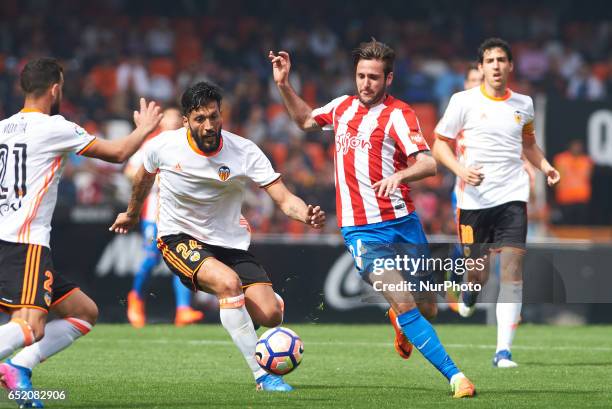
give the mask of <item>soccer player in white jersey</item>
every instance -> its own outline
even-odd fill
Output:
[[[250,233],[241,216],[241,210],[246,182],[252,181],[264,189],[287,216],[316,228],[321,228],[325,221],[325,214],[319,207],[308,206],[288,190],[263,153],[253,142],[222,129],[221,104],[222,96],[218,88],[205,82],[199,82],[185,91],[181,101],[185,124],[184,128],[163,133],[146,144],[143,164],[136,174],[132,195],[127,211],[120,214],[110,230],[123,234],[137,223],[143,201],[159,174],[159,191],[158,246],[167,265],[191,291],[202,290],[216,295],[219,300],[221,322],[245,358],[256,381],[257,389],[269,391],[289,391],[293,389],[278,376],[266,373],[255,360],[255,349],[257,338],[253,323],[269,327],[279,326],[282,321],[282,307],[273,290],[268,274],[248,250],[250,243]]]
[[[141,232],[143,240],[143,246],[144,256],[134,277],[132,288],[127,297],[127,313],[128,321],[136,328],[142,328],[146,323],[145,293],[144,289],[153,269],[157,266],[161,257],[156,245],[157,229],[156,223],[158,208],[158,186],[154,184],[143,206],[141,217]],[[191,292],[183,285],[178,277],[174,275],[172,282],[174,292],[176,309],[174,322],[176,326],[184,326],[202,320],[205,314],[190,307]],[[166,107],[163,112],[163,118],[156,133],[151,134],[148,140],[167,130],[175,130],[183,127],[183,118],[179,108],[173,107]],[[126,166],[124,173],[131,181],[143,162],[143,151],[147,142],[131,157]]]
[[[523,262],[527,229],[527,215],[526,206],[529,196],[529,179],[523,165],[521,154],[546,176],[550,187],[559,181],[560,175],[545,158],[535,140],[533,103],[531,98],[512,91],[507,87],[508,77],[513,68],[512,54],[509,45],[501,39],[491,38],[483,42],[478,52],[479,69],[484,77],[483,85],[453,95],[443,117],[435,129],[436,141],[433,151],[435,158],[457,175],[456,188],[460,238],[466,257],[489,257],[489,268],[469,271],[468,279],[472,282],[484,283],[488,277],[493,255],[500,268],[500,288],[496,310],[497,320],[497,349],[492,363],[497,367],[516,367],[510,351],[522,304]],[[460,315],[467,316],[473,312],[478,293],[474,292],[462,292],[459,307]],[[457,159],[449,144],[462,131],[461,149]]]
[[[396,331],[395,348],[405,360],[410,356],[413,344],[447,379],[456,398],[474,396],[475,386],[460,372],[443,347],[432,326],[422,314],[420,309],[430,318],[436,315],[437,307],[431,293],[415,294],[407,289],[395,290],[385,285],[406,283],[410,279],[397,268],[374,271],[376,263],[399,256],[397,247],[401,246],[415,259],[423,256],[427,241],[409,194],[408,183],[436,174],[436,164],[422,135],[416,115],[410,106],[388,94],[387,90],[393,79],[394,51],[386,45],[373,39],[353,51],[357,95],[338,97],[323,107],[314,110],[296,94],[289,82],[290,58],[287,52],[269,53],[274,79],[290,116],[301,129],[311,131],[327,128],[334,130],[336,151],[335,159],[336,205],[339,226],[361,277],[376,289],[376,281],[384,285],[377,287],[391,306],[389,314]]]
[[[464,91],[481,85],[483,78],[483,76],[476,63],[470,63],[465,73],[464,82]],[[448,290],[446,296],[447,301],[450,309],[455,312],[458,312],[458,297],[459,293],[451,290]],[[457,259],[463,256],[463,252],[462,248],[458,243],[451,248],[451,256],[453,259]],[[457,224],[457,197],[454,188],[451,193],[451,203],[455,220]],[[458,133],[455,143],[455,153],[461,155],[463,132]],[[463,275],[458,275],[453,271],[449,271],[449,278],[452,282],[459,283],[463,282]]]
[[[11,359],[0,365],[0,377],[2,386],[11,390],[31,390],[31,370],[39,363],[67,347],[79,337],[88,333],[97,320],[98,312],[96,304],[74,284],[54,270],[49,243],[52,217],[56,202],[58,185],[65,161],[70,152],[111,162],[123,162],[138,149],[146,137],[158,124],[161,118],[160,107],[141,99],[139,112],[134,112],[134,118],[138,126],[130,135],[111,141],[102,140],[90,135],[82,128],[58,115],[62,97],[63,69],[55,59],[41,58],[27,62],[20,75],[20,85],[25,94],[24,108],[18,113],[0,122],[0,267],[0,307],[11,315],[10,322],[0,326],[0,359],[6,358],[20,348],[25,347]],[[42,402],[19,399],[18,404],[32,407],[41,407]],[[55,313],[60,319],[47,323],[48,311]]]

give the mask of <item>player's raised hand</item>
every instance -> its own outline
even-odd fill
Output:
[[[144,98],[140,98],[140,111],[134,111],[134,122],[136,126],[140,128],[148,134],[157,128],[163,116],[160,106],[153,101],[148,103]]]
[[[373,184],[374,190],[377,196],[382,197],[388,197],[397,190],[403,179],[396,173]]]
[[[269,51],[269,59],[272,64],[273,74],[274,81],[278,84],[287,83],[289,75],[291,65],[290,58],[288,53],[284,51],[279,51],[277,56],[273,51]]]
[[[476,166],[472,166],[465,168],[460,176],[463,181],[470,185],[475,186],[479,186],[485,178],[484,173],[481,173],[482,165],[478,165]]]
[[[120,234],[125,234],[138,223],[140,217],[135,217],[129,216],[127,212],[122,212],[124,213],[119,213],[114,223],[108,230]]]
[[[307,215],[306,224],[313,228],[318,229],[322,228],[325,224],[326,218],[325,212],[319,206],[315,206],[309,205],[307,207]]]

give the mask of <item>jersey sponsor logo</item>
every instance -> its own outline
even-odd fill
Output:
[[[219,177],[222,181],[226,181],[229,177],[231,172],[230,173],[230,168],[226,166],[222,166],[218,169],[218,173]]]
[[[179,162],[178,161],[174,167],[174,170],[178,171],[182,171],[182,168]]]
[[[352,135],[349,131],[345,134],[336,136],[336,152],[342,152],[344,156],[348,153],[349,149],[354,149],[368,150],[372,148],[371,143],[367,140],[360,137],[359,133],[356,135]]]
[[[86,133],[85,129],[77,125],[75,125],[75,133],[80,136],[85,135]]]
[[[419,131],[412,131],[409,133],[409,137],[412,143],[416,145],[420,145],[425,144],[425,140],[421,132]]]

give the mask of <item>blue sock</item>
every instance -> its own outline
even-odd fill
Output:
[[[184,286],[178,276],[173,275],[173,285],[176,303],[176,308],[183,307],[190,307],[191,292],[188,288]]]
[[[144,286],[147,280],[148,280],[153,269],[158,263],[158,256],[155,254],[147,251],[138,271],[137,272],[134,278],[133,285],[132,289],[137,292],[140,298],[144,298]]]
[[[433,327],[421,314],[417,307],[398,316],[398,322],[401,327],[403,332],[410,342],[422,353],[424,357],[442,373],[449,381],[452,376],[460,372],[443,347]]]

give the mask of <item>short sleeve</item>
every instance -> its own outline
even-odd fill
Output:
[[[394,139],[404,154],[408,156],[420,151],[428,151],[429,147],[423,135],[415,112],[409,108],[403,109],[395,109],[392,113],[389,121],[391,125],[388,131],[389,136]]]
[[[534,124],[535,113],[533,103],[533,101],[530,97],[526,110],[526,115],[525,122],[522,129],[522,138],[524,143],[532,144],[535,143],[535,122]]]
[[[334,116],[335,110],[342,102],[348,98],[348,96],[344,95],[333,100],[324,106],[314,109],[311,114],[312,117],[317,123],[321,128],[328,130],[333,129]]]
[[[96,141],[96,137],[90,134],[83,128],[59,115],[53,117],[52,129],[49,133],[49,140],[46,142],[49,148],[60,152],[73,153],[80,155],[84,154]]]
[[[454,94],[451,98],[444,114],[435,129],[435,133],[445,138],[454,139],[464,127],[464,114],[460,98],[459,99],[458,94]]]
[[[246,167],[246,173],[251,179],[255,183],[264,188],[274,183],[280,178],[280,174],[274,171],[270,161],[256,144],[250,144],[249,153],[247,154]]]
[[[142,164],[147,172],[152,173],[157,173],[160,165],[159,161],[159,157],[156,149],[155,148],[156,144],[149,141],[141,150],[142,154],[141,158]]]

